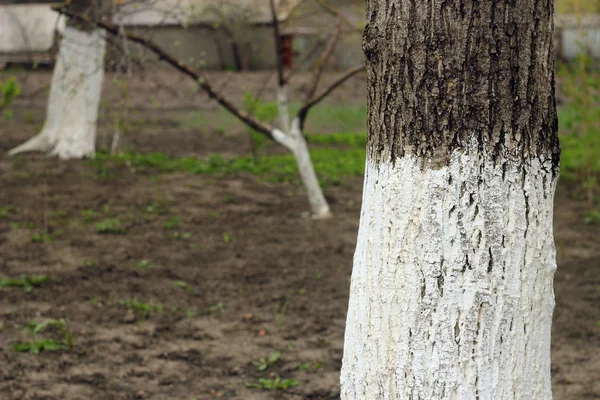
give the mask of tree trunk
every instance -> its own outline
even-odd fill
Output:
[[[367,60],[369,104],[368,151],[362,210],[352,277],[341,380],[341,399],[550,399],[550,333],[554,298],[552,283],[556,267],[552,225],[553,198],[558,174],[559,153],[554,95],[553,2],[479,0],[414,2],[398,0],[367,0],[368,21],[363,44]]]
[[[104,71],[104,55],[106,46],[105,33],[100,30],[83,29],[69,24],[64,30],[53,74],[47,108],[47,117],[41,132],[23,144],[10,151],[10,155],[31,151],[48,152],[62,159],[93,157],[95,150],[96,125]]]
[[[312,213],[314,219],[325,219],[331,217],[330,209],[319,184],[311,159],[308,146],[300,128],[300,121],[298,117],[294,118],[290,124],[289,113],[289,105],[287,87],[285,86],[277,88],[278,114],[280,129],[275,129],[272,133],[274,140],[285,147],[292,152],[297,163],[300,176],[307,193]]]

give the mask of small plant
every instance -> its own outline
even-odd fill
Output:
[[[171,216],[167,218],[168,219],[164,222],[163,227],[166,229],[173,229],[177,227],[181,224],[181,218],[177,216]]]
[[[221,312],[224,311],[224,304],[221,302],[219,302],[214,305],[209,307],[209,310],[211,314],[213,314],[217,312]]]
[[[231,241],[231,237],[229,233],[228,232],[224,232],[223,235],[223,241],[226,243],[230,243]]]
[[[20,352],[29,352],[33,354],[38,354],[42,351],[55,351],[72,349],[74,342],[73,333],[66,321],[63,319],[49,319],[39,323],[32,322],[27,325],[27,329],[30,331],[31,337],[31,341],[27,342],[18,342],[13,345],[13,350]],[[38,340],[38,335],[51,329],[55,329],[55,339],[49,338]]]
[[[254,388],[266,390],[285,390],[289,388],[294,387],[298,385],[298,381],[291,379],[281,379],[280,377],[276,377],[271,379],[259,378],[257,383],[251,382],[246,383],[246,387],[250,388]]]
[[[15,212],[15,208],[12,206],[8,205],[6,206],[1,206],[0,209],[0,218],[6,218],[10,215]]]
[[[49,281],[49,277],[45,275],[33,275],[29,277],[23,274],[18,278],[6,278],[0,279],[0,291],[5,287],[19,287],[23,288],[25,292],[30,292],[36,287],[43,285]]]
[[[12,119],[12,111],[7,109],[12,103],[15,98],[21,93],[21,89],[17,82],[15,77],[10,77],[4,82],[0,80],[0,111],[3,111],[5,119]]]
[[[52,239],[51,235],[44,233],[35,233],[30,237],[30,241],[33,243],[43,243],[52,241]]]
[[[288,301],[287,298],[279,308],[276,314],[276,320],[278,328],[280,329],[283,327],[284,321],[288,306]]]
[[[590,210],[585,213],[584,220],[585,224],[600,224],[600,211],[598,210]]]
[[[138,317],[142,317],[144,319],[148,318],[151,313],[159,313],[163,311],[163,306],[159,303],[155,304],[152,302],[143,302],[134,298],[132,299],[123,300],[119,303],[124,306],[128,309],[130,309],[134,311]]]
[[[258,361],[254,361],[252,364],[257,367],[258,371],[262,372],[266,370],[270,367],[275,364],[279,361],[281,357],[281,353],[279,352],[274,352],[269,355],[269,357],[265,358],[266,357],[261,357]]]
[[[153,268],[153,266],[150,262],[150,261],[146,259],[142,259],[138,264],[139,267],[143,269],[149,269]]]
[[[183,288],[184,288],[188,287],[187,283],[181,280],[176,280],[172,282],[174,283],[173,284],[178,287]]]
[[[120,220],[116,218],[109,218],[98,222],[94,226],[96,232],[100,234],[125,234],[127,230],[122,224]]]

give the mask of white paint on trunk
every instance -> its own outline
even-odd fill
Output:
[[[287,134],[280,130],[274,128],[272,135],[276,142],[289,149],[295,157],[303,184],[307,193],[313,216],[316,219],[323,219],[331,217],[331,213],[327,202],[320,187],[311,159],[307,143],[300,129],[300,121],[296,117],[292,122],[290,131]]]
[[[10,151],[10,155],[31,151],[46,151],[63,159],[80,158],[88,156],[93,157],[95,150],[96,125],[104,72],[104,56],[106,44],[105,33],[99,30],[87,32],[66,26],[60,46],[53,75],[47,109],[47,117],[42,131],[27,142]]]
[[[280,128],[283,132],[290,132],[291,127],[290,126],[289,106],[288,91],[287,86],[277,86],[277,94],[278,116]]]
[[[490,158],[472,149],[454,153],[448,166],[436,170],[421,167],[422,161],[412,156],[397,159],[394,164],[377,164],[367,161],[361,217],[352,278],[341,379],[341,398],[345,400],[449,399],[464,400],[551,399],[550,370],[550,344],[551,318],[554,305],[553,276],[556,268],[552,226],[553,201],[556,179],[552,174],[551,161],[505,161],[496,167]]]

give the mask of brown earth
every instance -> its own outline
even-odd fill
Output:
[[[160,175],[115,165],[109,178],[98,178],[91,163],[84,161],[59,162],[36,154],[7,159],[4,152],[35,133],[43,119],[48,73],[30,75],[23,98],[15,104],[15,118],[0,125],[0,205],[15,208],[0,215],[0,277],[45,274],[51,281],[27,293],[22,288],[5,288],[0,295],[0,399],[246,399],[339,399],[338,383],[349,282],[360,208],[362,179],[352,178],[325,190],[337,217],[319,222],[305,217],[308,206],[301,187],[291,184],[269,184],[252,176]],[[556,198],[555,229],[559,267],[555,278],[556,306],[553,330],[553,380],[555,399],[600,399],[600,227],[583,224],[584,203],[572,197],[566,184],[560,184]],[[155,124],[141,127],[125,144],[138,151],[162,151],[174,155],[249,154],[248,139],[243,135],[203,135],[196,129],[182,129],[172,122],[179,111],[193,108],[214,109],[202,96],[192,95],[191,85],[181,89],[173,76],[166,74],[167,87],[177,87],[177,93],[145,86],[141,77],[133,93],[139,117],[154,118]],[[50,318],[65,318],[73,329],[73,350],[35,354],[13,352],[12,343],[29,340],[25,324]],[[214,76],[223,82],[233,78],[225,90],[235,96],[261,84],[265,74]],[[298,380],[298,386],[282,391],[260,391],[244,384],[273,376]],[[125,220],[125,234],[97,234],[93,224],[108,218]],[[263,373],[251,363],[276,351],[281,352],[281,360]],[[333,100],[364,98],[360,82],[339,91]],[[162,306],[146,313],[127,308],[127,299]],[[145,102],[151,94],[163,96],[157,111]],[[32,235],[46,231],[53,239],[48,242],[31,242]],[[109,123],[102,121],[99,142],[108,131]]]

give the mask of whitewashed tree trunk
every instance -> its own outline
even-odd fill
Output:
[[[290,132],[286,133],[276,128],[272,133],[273,138],[280,144],[289,149],[294,156],[298,166],[300,176],[308,196],[313,218],[318,219],[323,219],[331,217],[330,209],[322,191],[311,160],[307,143],[300,129],[300,124],[297,117],[292,122]]]
[[[429,2],[408,2],[401,0],[368,0],[364,46],[367,63],[369,95],[368,150],[360,225],[352,275],[341,378],[342,400],[476,400],[551,399],[550,336],[554,298],[552,284],[556,266],[552,227],[553,196],[558,176],[559,153],[554,95],[552,36],[552,2],[465,0],[459,4],[436,0]]]
[[[287,93],[287,87],[278,87],[277,95],[278,113],[280,129],[274,129],[272,133],[274,140],[285,147],[292,152],[298,165],[299,173],[307,194],[311,208],[313,218],[318,219],[323,219],[331,217],[330,208],[324,196],[314,169],[311,159],[307,143],[301,131],[299,118],[294,118],[290,125],[289,110],[289,103]]]
[[[53,74],[48,102],[46,120],[40,133],[25,143],[11,150],[10,155],[31,151],[47,152],[62,159],[93,157],[95,150],[96,125],[104,72],[104,55],[106,46],[105,33],[99,30],[85,31],[68,26],[64,30],[59,49]]]
[[[526,163],[505,160],[502,165],[492,166],[490,159],[474,150],[454,152],[448,165],[438,169],[422,168],[422,160],[409,156],[397,160],[395,164],[368,162],[358,240],[354,261],[342,375],[342,399],[550,399],[550,328],[554,302],[552,282],[556,266],[551,219],[556,176],[552,176],[551,161]]]

